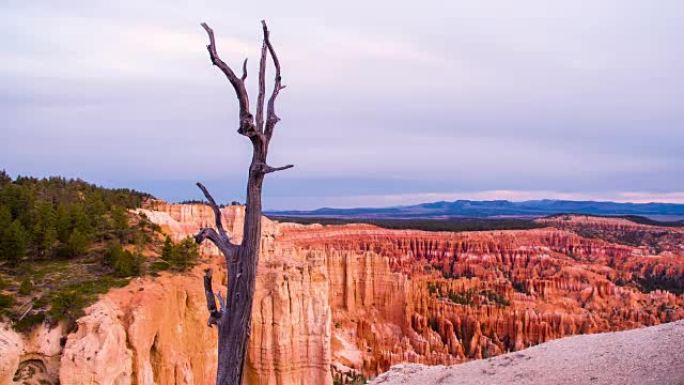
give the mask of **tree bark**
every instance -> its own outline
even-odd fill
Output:
[[[204,228],[194,237],[198,243],[208,240],[215,244],[224,256],[228,274],[228,285],[226,299],[214,294],[211,281],[211,269],[205,272],[204,285],[209,315],[208,326],[218,325],[218,363],[216,385],[241,385],[244,377],[244,366],[247,346],[250,334],[252,307],[260,249],[262,204],[261,195],[265,174],[290,168],[294,166],[272,167],[266,163],[269,144],[275,127],[279,119],[275,113],[275,101],[279,93],[284,87],[281,83],[280,64],[270,41],[267,25],[262,20],[263,40],[259,70],[259,85],[256,110],[257,114],[256,121],[250,111],[249,99],[245,84],[247,76],[247,60],[243,61],[242,76],[238,78],[231,68],[218,55],[213,30],[205,23],[201,23],[209,38],[208,50],[211,62],[223,72],[236,92],[240,109],[238,133],[248,137],[252,144],[252,158],[248,173],[245,217],[242,242],[238,245],[232,242],[223,227],[220,209],[208,191],[201,183],[197,183],[211,206],[215,216],[215,228]],[[265,73],[267,54],[272,58],[275,69],[274,85],[266,107],[266,116],[264,120],[264,106],[266,90]],[[216,307],[215,295],[219,299],[220,309]]]

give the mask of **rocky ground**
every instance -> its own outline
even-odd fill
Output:
[[[471,385],[502,384],[534,385],[539,384],[569,384],[611,385],[616,384],[631,385],[684,385],[684,320],[666,324],[627,331],[575,336],[552,341],[527,349],[487,359],[451,366],[397,365],[371,382],[370,385],[419,385],[440,384],[444,385],[467,384]]]

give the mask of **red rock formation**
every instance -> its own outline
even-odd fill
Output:
[[[648,255],[646,249],[610,243],[600,239],[588,239],[571,232],[554,229],[465,233],[429,233],[417,231],[391,231],[366,225],[342,226],[287,227],[281,237],[306,250],[321,250],[330,257],[329,265],[335,339],[333,360],[372,376],[397,362],[414,362],[432,364],[449,364],[472,358],[484,358],[573,334],[626,329],[684,318],[684,298],[661,290],[643,293],[641,280],[654,279],[652,285],[684,283],[684,257],[670,254]]]
[[[625,244],[641,248],[650,253],[657,254],[665,252],[670,252],[680,256],[684,255],[684,245],[681,241],[684,233],[684,228],[669,227],[641,224],[622,218],[597,217],[578,215],[561,215],[552,217],[536,219],[536,222],[561,229],[573,231],[585,237],[598,238],[612,242]]]
[[[333,226],[280,224],[264,219],[264,232],[247,366],[248,384],[332,384],[331,368],[337,378],[353,378],[354,372],[373,377],[396,363],[453,364],[469,359],[488,357],[569,335],[631,328],[684,318],[684,297],[657,288],[677,288],[684,280],[684,257],[675,246],[684,243],[680,232],[668,237],[670,249],[654,256],[648,247],[619,244],[596,238],[586,238],[572,231],[550,228],[530,230],[451,233],[387,230],[368,225]],[[210,384],[215,368],[215,330],[207,327],[200,275],[202,266],[190,273],[135,280],[129,286],[109,292],[78,321],[79,329],[68,337],[61,358],[60,378],[62,384]],[[212,222],[210,210],[206,206],[159,204],[143,212],[177,240]],[[225,225],[239,240],[243,208],[234,206],[223,209]],[[225,276],[218,256],[206,259],[217,271],[215,280]],[[11,372],[21,360],[15,356],[6,362],[0,359],[0,368]],[[596,225],[615,237],[620,228],[602,220]],[[210,256],[217,252],[208,245],[202,251]]]

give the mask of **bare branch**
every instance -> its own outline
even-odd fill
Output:
[[[17,321],[21,321],[33,308],[33,302],[30,302],[27,308],[18,319]]]
[[[218,235],[220,236],[221,240],[226,242],[230,242],[229,238],[223,227],[222,221],[222,217],[220,209],[213,198],[208,191],[205,186],[198,182],[196,184],[201,190],[208,201],[210,206],[214,212],[215,218],[215,224],[218,231]]]
[[[244,62],[243,60],[243,64],[242,69],[243,73],[241,77],[241,81],[242,80],[244,84],[245,79],[246,81],[247,75],[247,66],[248,58],[245,58]]]
[[[238,79],[231,67],[221,60],[217,52],[213,30],[205,23],[200,24],[205,30],[209,38],[209,45],[207,45],[207,49],[210,55],[211,62],[223,72],[230,82],[234,89],[239,102],[240,112],[240,125],[238,131],[241,134],[250,137],[254,135],[255,128],[252,115],[249,110],[249,97],[244,82],[246,75],[246,61],[243,65],[243,77]]]
[[[265,136],[267,141],[270,141],[274,128],[280,119],[276,114],[275,109],[275,101],[280,91],[286,87],[281,84],[281,70],[279,60],[271,43],[269,37],[270,34],[267,27],[265,20],[262,20],[262,25],[264,37],[264,42],[267,47],[274,64],[275,70],[274,86],[270,97],[268,101],[266,122],[264,130]]]
[[[266,165],[263,168],[264,175],[265,174],[284,170],[295,167],[291,164],[288,165],[280,167],[273,167]]]
[[[209,269],[205,269],[204,282],[205,297],[207,302],[207,308],[210,314],[208,321],[208,326],[217,325],[220,323],[222,312],[217,309],[216,306],[215,294],[214,294],[212,286],[212,269],[208,268]]]
[[[195,236],[195,240],[197,244],[201,244],[204,240],[208,239],[218,247],[220,248],[223,243],[218,233],[212,228],[202,228]]]
[[[256,107],[256,123],[257,129],[263,132],[264,128],[264,105],[266,89],[265,82],[266,63],[267,55],[266,37],[265,36],[262,45],[259,70],[257,106]]]

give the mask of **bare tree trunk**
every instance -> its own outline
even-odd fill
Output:
[[[217,385],[242,385],[246,351],[250,333],[252,306],[260,248],[262,207],[261,200],[262,185],[266,174],[294,167],[290,165],[279,167],[270,167],[266,161],[269,143],[275,126],[279,120],[275,112],[275,101],[280,90],[285,88],[281,83],[280,64],[269,39],[269,33],[266,23],[262,20],[263,40],[259,70],[259,91],[256,109],[256,122],[250,111],[249,100],[245,85],[247,74],[247,60],[243,61],[242,76],[238,78],[231,68],[218,55],[213,31],[207,24],[201,23],[209,38],[208,49],[212,63],[224,73],[235,90],[240,107],[238,132],[250,139],[253,149],[247,184],[246,209],[243,240],[240,244],[232,243],[222,224],[220,209],[208,191],[201,183],[197,183],[214,211],[216,228],[204,228],[194,237],[199,244],[207,239],[216,245],[225,257],[228,274],[228,284],[226,300],[214,293],[211,282],[212,274],[210,269],[205,272],[204,283],[207,305],[210,315],[208,325],[218,325],[218,356]],[[266,118],[264,122],[265,82],[265,69],[268,53],[272,59],[275,69],[275,77],[274,86],[266,107]],[[220,310],[216,305],[215,296],[219,298]]]

